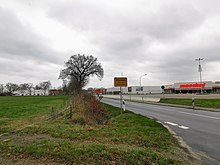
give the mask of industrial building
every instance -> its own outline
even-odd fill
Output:
[[[168,94],[177,93],[175,94],[184,93],[201,93],[201,90],[204,93],[220,93],[220,82],[205,81],[201,83],[199,82],[183,82],[175,83],[172,85],[165,85],[165,87],[164,92]]]
[[[202,82],[180,82],[168,85],[155,86],[134,86],[122,87],[122,93],[125,94],[156,94],[163,93],[163,92],[167,94],[194,93],[201,93],[201,91],[204,93],[220,93],[220,81],[213,82],[211,81],[206,81]],[[114,87],[110,88],[106,88],[105,90],[99,90],[97,91],[103,91],[98,93],[102,94],[111,94],[116,95],[120,93],[120,87]],[[164,86],[164,89],[160,88],[163,86]]]
[[[122,93],[125,94],[145,94],[162,93],[162,90],[160,86],[131,86],[127,87],[122,87]],[[106,90],[106,94],[119,94],[120,92],[120,87],[113,87],[111,88],[107,88]]]

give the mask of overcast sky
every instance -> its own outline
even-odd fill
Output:
[[[214,0],[210,1],[206,0],[110,0],[26,0],[0,0],[0,84],[9,82],[18,83],[27,83],[31,82],[37,84],[42,81],[51,80],[52,85],[56,87],[61,85],[62,81],[58,79],[59,73],[70,56],[79,53],[87,55],[92,55],[98,58],[104,69],[104,77],[101,82],[94,76],[86,87],[113,87],[113,78],[122,75],[128,77],[128,85],[138,85],[140,76],[146,73],[148,75],[142,78],[142,85],[157,85],[170,84],[176,82],[199,81],[198,64],[194,58],[205,58],[202,62],[202,80],[219,81],[220,79],[220,0]]]

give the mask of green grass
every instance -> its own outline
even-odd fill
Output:
[[[126,111],[124,114],[120,115],[120,109],[109,105],[104,105],[109,112],[109,122],[105,125],[82,125],[74,124],[63,117],[55,120],[51,120],[39,123],[26,128],[25,129],[14,134],[3,137],[0,137],[0,154],[11,155],[21,154],[25,157],[38,158],[46,158],[57,162],[71,164],[143,164],[189,164],[189,162],[184,159],[188,156],[179,146],[176,140],[160,123],[142,116]],[[47,108],[53,105],[62,106],[62,100],[68,99],[65,97],[39,98],[40,102],[34,99],[27,101],[28,98],[23,97],[26,103],[31,102],[31,107],[35,105],[36,102],[40,108],[41,103]],[[29,114],[12,116],[12,119],[24,119],[30,116],[34,117],[34,112],[30,112]],[[49,112],[43,109],[41,110],[37,110],[35,114],[36,116]],[[18,104],[16,100],[13,104]]]
[[[14,97],[10,96],[8,97],[0,97],[0,133],[11,131],[22,125],[30,123],[32,123],[33,122],[35,117],[41,116],[50,112],[52,107],[57,108],[62,108],[63,104],[67,99],[68,101],[68,97],[64,96],[42,96],[28,97],[30,96],[24,97]]]
[[[195,106],[199,107],[214,108],[220,108],[220,99],[195,99]],[[174,98],[171,98],[167,99],[161,99],[160,102],[161,103],[175,104],[182,105],[192,106],[192,99],[185,99],[177,98],[179,99]]]

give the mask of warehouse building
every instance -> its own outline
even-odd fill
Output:
[[[160,86],[131,86],[127,87],[122,87],[122,93],[125,94],[145,94],[162,93],[162,90]],[[106,94],[119,94],[120,92],[120,87],[113,87],[111,88],[107,88],[106,90]]]
[[[122,93],[125,94],[159,94],[163,92],[167,94],[194,93],[201,93],[201,89],[203,92],[204,93],[220,93],[220,81],[215,82],[209,81],[205,81],[201,83],[199,82],[180,82],[168,85],[164,85],[164,91],[161,87],[163,86],[163,85],[159,86],[136,86],[122,87]],[[115,95],[120,94],[120,88],[118,87],[113,87],[111,88],[107,88],[106,90],[106,94],[111,94]]]
[[[183,82],[175,83],[172,85],[165,85],[165,87],[164,92],[168,94],[175,93],[177,94],[182,93],[201,93],[201,90],[204,93],[220,93],[220,82],[205,81],[203,82]]]

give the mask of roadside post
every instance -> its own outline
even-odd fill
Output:
[[[127,87],[127,77],[114,77],[114,86],[116,87],[120,87],[120,100],[121,114],[122,114],[123,105],[122,96],[123,98],[122,93],[122,87]]]
[[[195,100],[196,99],[192,98],[192,106],[194,110],[195,108]]]
[[[125,102],[123,98],[122,105],[123,105],[123,109],[125,112]]]
[[[165,89],[164,91],[165,87],[164,85],[161,86],[163,97],[164,99],[164,95]]]
[[[122,109],[122,87],[120,85],[120,103],[121,111]],[[122,111],[121,112],[122,115]]]

